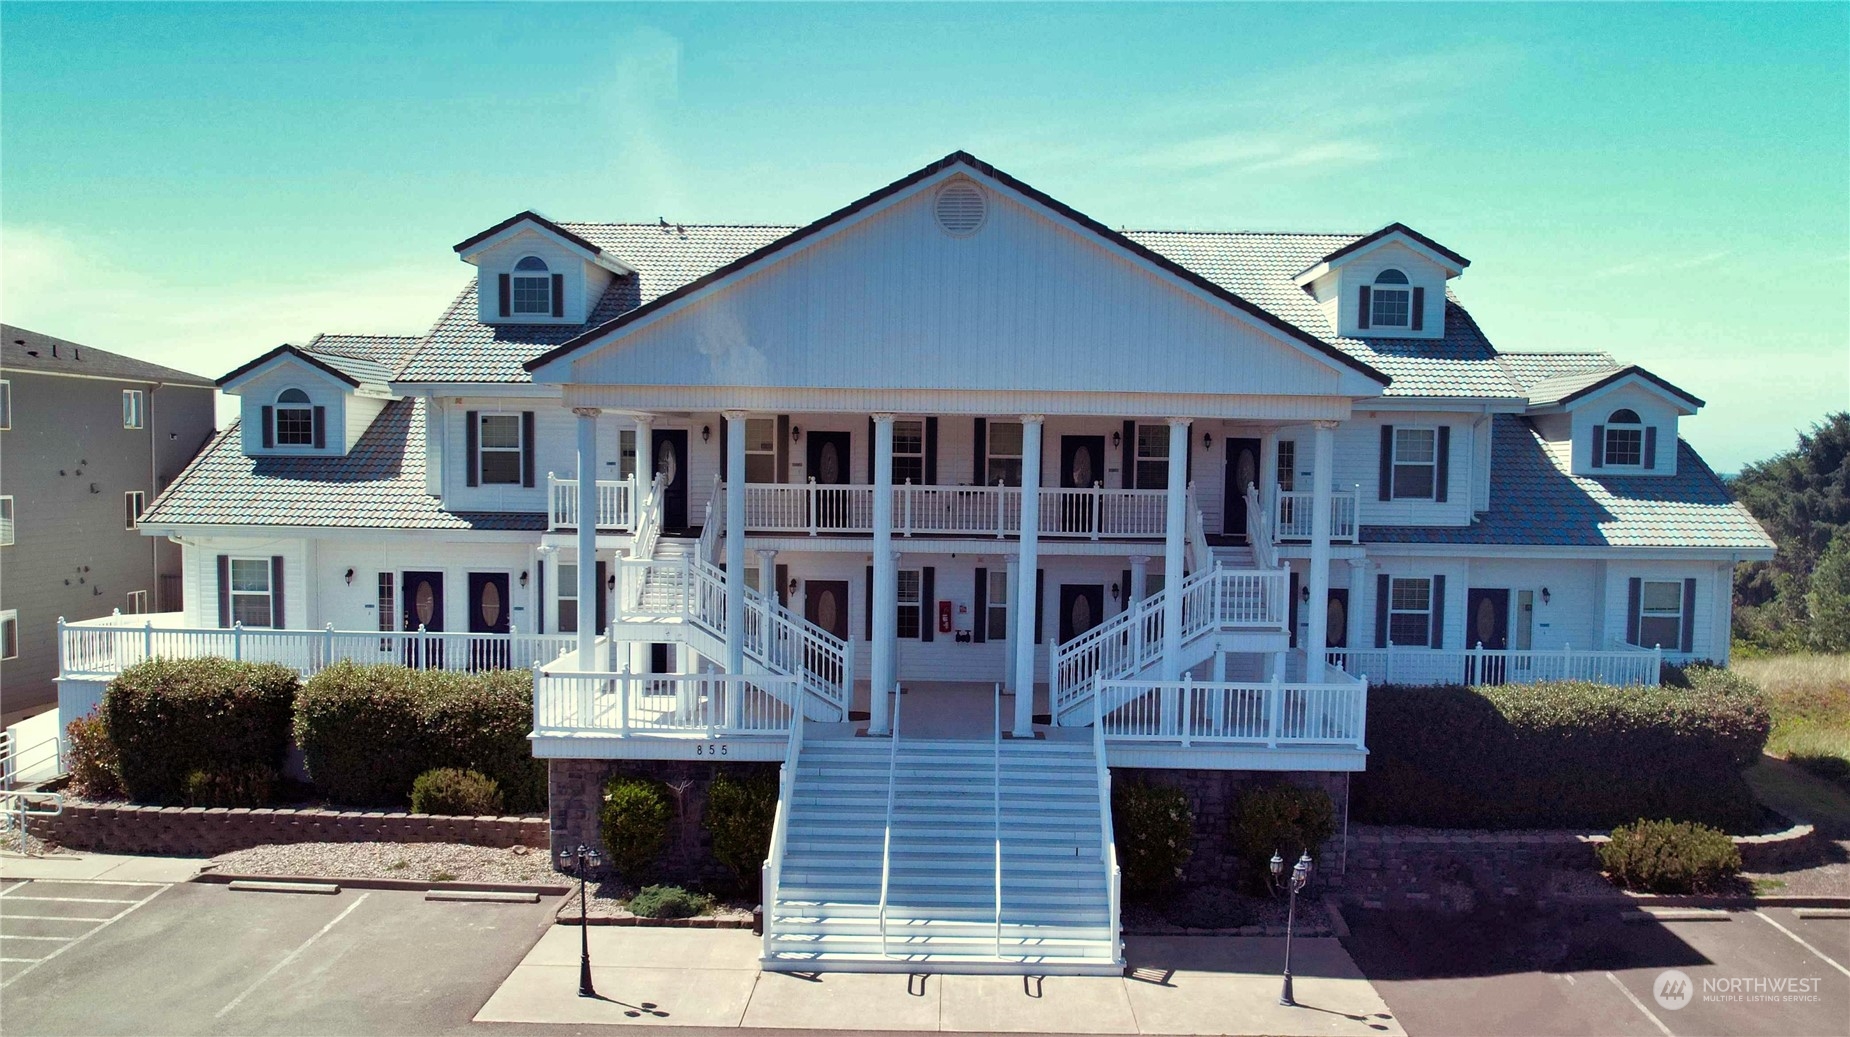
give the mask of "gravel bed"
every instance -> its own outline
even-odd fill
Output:
[[[223,873],[351,878],[390,878],[432,882],[439,881],[548,884],[561,884],[565,878],[553,870],[545,850],[531,847],[495,848],[464,844],[368,842],[346,843],[311,842],[261,846],[223,854],[212,859],[213,869]]]
[[[635,887],[609,878],[586,887],[585,916],[593,919],[634,917],[627,907],[629,899],[637,892]],[[724,918],[749,920],[756,901],[747,902],[737,898],[716,898],[715,905],[710,915]],[[560,877],[571,883],[570,893],[562,900],[556,915],[561,920],[575,923],[580,916],[580,900],[576,882],[565,875]]]

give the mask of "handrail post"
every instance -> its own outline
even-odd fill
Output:
[[[1184,673],[1183,678],[1183,686],[1176,718],[1182,747],[1186,749],[1191,747],[1191,740],[1189,718],[1191,717],[1194,692],[1192,674]]]
[[[1090,491],[1091,505],[1090,539],[1095,541],[1100,540],[1102,516],[1102,502],[1103,498],[1102,483],[1096,481]]]
[[[332,623],[328,622],[324,629],[324,649],[322,663],[322,669],[332,665],[333,659],[334,628]]]
[[[1281,668],[1275,670],[1268,692],[1269,701],[1268,748],[1277,749],[1282,725],[1283,699],[1283,691],[1282,686],[1283,672]]]
[[[242,637],[243,625],[241,621],[234,621],[233,632],[234,661],[242,661]]]

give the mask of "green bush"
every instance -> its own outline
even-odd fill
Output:
[[[1196,886],[1165,907],[1165,917],[1170,923],[1186,928],[1204,928],[1211,929],[1232,928],[1248,924],[1253,918],[1248,900],[1230,890],[1213,886]]]
[[[1610,841],[1598,849],[1600,861],[1615,883],[1629,890],[1665,894],[1712,892],[1739,873],[1742,863],[1738,849],[1726,834],[1708,826],[1686,822],[1642,820],[1613,829]]]
[[[1289,784],[1279,783],[1249,790],[1236,801],[1229,837],[1241,863],[1243,878],[1254,891],[1265,891],[1271,857],[1276,851],[1290,867],[1306,851],[1315,858],[1320,845],[1335,833],[1335,808],[1328,794],[1319,789],[1308,789]]]
[[[1351,809],[1355,819],[1372,823],[1475,828],[1566,827],[1609,828],[1641,816],[1665,816],[1736,828],[1755,826],[1761,812],[1740,772],[1758,758],[1771,725],[1765,700],[1753,683],[1725,670],[1692,665],[1683,675],[1690,687],[1623,688],[1571,682],[1475,687],[1371,687],[1368,699],[1369,768],[1353,778]]]
[[[638,777],[617,776],[605,786],[600,816],[600,837],[610,864],[619,876],[630,882],[638,882],[648,875],[666,842],[671,812],[666,791],[660,782]]]
[[[280,777],[277,771],[262,766],[232,769],[197,770],[188,775],[183,795],[184,805],[199,807],[256,807],[266,805],[274,801]]]
[[[100,711],[72,720],[66,730],[65,762],[73,791],[89,799],[119,799],[123,794],[116,751],[108,735],[107,723]]]
[[[105,694],[103,713],[110,743],[115,747],[124,792],[137,801],[171,803],[185,799],[193,773],[232,775],[261,771],[280,772],[288,746],[291,713],[299,681],[296,671],[282,665],[235,662],[218,657],[178,660],[156,659],[127,668],[110,682]]]
[[[1127,897],[1140,898],[1156,897],[1172,888],[1181,878],[1184,866],[1192,854],[1194,815],[1187,798],[1180,789],[1134,781],[1114,782],[1111,807],[1120,868]]]
[[[294,730],[309,772],[321,794],[333,802],[363,805],[404,804],[418,775],[430,769],[444,767],[474,770],[496,781],[508,809],[528,813],[544,808],[545,764],[533,757],[527,736],[532,726],[531,675],[527,671],[495,670],[472,673],[412,669],[398,665],[359,665],[343,662],[314,674],[303,688],[296,707]]]
[[[715,776],[709,786],[703,824],[712,837],[712,853],[735,874],[741,889],[750,888],[769,854],[779,790],[775,773],[760,772],[736,778],[722,771]]]
[[[632,898],[628,906],[631,913],[639,917],[658,918],[686,918],[703,914],[712,907],[712,898],[703,895],[692,893],[678,886],[651,885],[643,888]]]
[[[414,813],[456,816],[499,816],[503,810],[503,800],[497,782],[476,771],[451,768],[433,768],[419,775],[412,785],[411,806]]]

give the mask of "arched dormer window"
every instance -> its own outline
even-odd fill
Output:
[[[1646,431],[1637,412],[1628,408],[1621,408],[1611,413],[1603,427],[1603,466],[1622,467],[1636,467],[1645,464],[1646,447],[1645,443]]]
[[[314,446],[313,411],[310,399],[304,391],[298,388],[290,388],[282,391],[277,398],[274,413],[274,441],[279,446]]]
[[[550,316],[554,314],[553,289],[553,278],[545,261],[539,257],[529,255],[517,261],[512,279],[512,312],[516,315],[533,315]]]
[[[1407,276],[1401,270],[1390,268],[1380,272],[1375,278],[1372,289],[1371,310],[1371,324],[1381,327],[1409,327],[1412,315],[1412,293]]]

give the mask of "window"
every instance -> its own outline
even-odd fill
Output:
[[[1407,276],[1397,269],[1390,268],[1377,275],[1371,294],[1369,320],[1373,326],[1404,327],[1410,324],[1411,302],[1411,292]]]
[[[0,380],[0,430],[11,430],[11,391],[10,380]]]
[[[144,403],[144,392],[140,390],[123,390],[122,394],[123,412],[123,428],[128,429],[141,429],[143,425]]]
[[[517,414],[487,414],[479,416],[479,480],[482,485],[517,485],[521,484],[522,466],[521,417]]]
[[[148,592],[143,590],[127,592],[124,614],[138,615],[148,613]]]
[[[1295,441],[1283,440],[1277,444],[1277,470],[1276,477],[1278,489],[1284,492],[1292,492],[1295,486]]]
[[[1621,409],[1611,413],[1604,431],[1603,462],[1605,466],[1638,466],[1643,464],[1644,442],[1644,430],[1639,415],[1631,409]]]
[[[17,610],[7,610],[0,613],[0,659],[12,659],[17,657],[19,652]]]
[[[747,418],[745,422],[746,436],[746,482],[756,484],[777,483],[776,460],[776,418]]]
[[[1521,651],[1532,650],[1535,603],[1535,591],[1526,589],[1517,591],[1517,604],[1510,637],[1510,648]]]
[[[897,574],[897,638],[914,639],[920,638],[922,617],[922,574],[920,570],[899,570]]]
[[[137,490],[125,492],[125,530],[138,530],[140,517],[145,508],[145,492]]]
[[[637,450],[636,429],[619,431],[619,453],[618,478],[627,479],[635,474],[637,459]]]
[[[14,497],[10,495],[0,496],[0,546],[9,546],[15,542],[15,506]]]
[[[1021,486],[1022,477],[1023,425],[1019,422],[992,422],[988,424],[986,452],[987,458],[986,485]]]
[[[576,633],[578,628],[577,564],[560,563],[557,567],[557,632],[562,633]]]
[[[918,486],[924,483],[924,424],[922,420],[896,420],[893,424],[893,483],[899,485],[908,482]]]
[[[1683,584],[1679,581],[1643,581],[1641,587],[1639,624],[1639,644],[1644,647],[1664,646],[1673,652],[1682,644],[1683,610]]]
[[[1169,428],[1165,425],[1141,425],[1136,426],[1135,489],[1168,489],[1169,448]]]
[[[247,627],[272,627],[271,558],[233,558],[229,561],[231,585],[231,612],[233,621]]]
[[[527,256],[517,262],[512,280],[512,311],[516,314],[536,314],[550,316],[552,312],[551,281],[548,265],[537,256]]]
[[[1393,578],[1390,585],[1390,603],[1389,636],[1391,644],[1399,646],[1427,646],[1430,642],[1432,599],[1431,579],[1424,578],[1403,579]]]
[[[395,574],[391,572],[379,572],[377,576],[377,595],[378,629],[382,632],[391,632],[396,630],[396,607]],[[391,650],[392,642],[390,638],[381,638],[380,643],[380,651],[386,652]]]
[[[1434,428],[1396,427],[1394,431],[1392,488],[1392,499],[1432,500],[1435,495],[1437,456],[1437,432]]]
[[[312,446],[314,441],[313,430],[313,411],[308,394],[297,388],[289,388],[278,395],[274,415],[275,430],[274,441],[279,446]]]
[[[988,586],[987,590],[985,623],[988,640],[1005,640],[1009,637],[1008,625],[1008,583],[1006,571],[990,571],[987,575]]]

